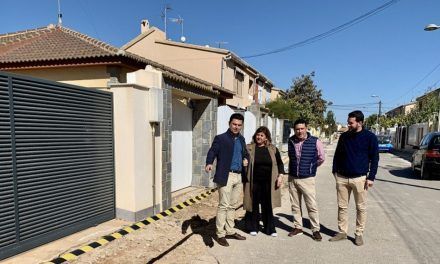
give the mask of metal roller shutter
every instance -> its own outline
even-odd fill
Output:
[[[0,208],[0,224],[11,226],[12,235],[3,237],[6,233],[0,234],[0,250],[2,245],[15,244],[19,249],[6,250],[7,254],[0,253],[0,258],[71,233],[106,220],[114,218],[115,207],[114,190],[113,125],[112,94],[105,92],[62,84],[12,75],[9,79],[9,90],[13,89],[8,102],[8,81],[0,73],[0,90],[0,116],[1,120],[0,137],[1,146],[0,157],[1,168],[0,185],[0,195],[5,197]],[[8,119],[8,106],[12,103],[13,118]],[[4,209],[5,215],[3,219],[3,207],[9,205]]]

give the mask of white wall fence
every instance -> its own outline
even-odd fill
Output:
[[[419,124],[414,124],[408,127],[407,143],[408,145],[415,146],[419,145],[420,142],[424,135],[425,135],[429,132],[429,128],[428,123],[417,123]]]
[[[251,143],[252,137],[259,126],[263,125],[267,127],[271,133],[273,144],[277,146],[282,144],[282,136],[283,130],[282,128],[283,124],[283,120],[267,116],[265,118],[259,117],[249,111],[244,111],[244,119],[245,117],[244,128],[242,133],[247,143]],[[218,109],[217,130],[217,134],[223,133],[228,129],[228,125],[229,119],[232,114],[236,112],[228,106],[219,106]],[[258,125],[258,119],[262,121]]]

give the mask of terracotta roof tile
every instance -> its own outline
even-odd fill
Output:
[[[213,84],[176,70],[166,66],[115,47],[86,35],[64,27],[58,26],[50,25],[46,27],[12,33],[0,34],[0,70],[3,65],[17,64],[24,65],[34,63],[38,64],[51,61],[51,62],[71,60],[90,60],[102,58],[107,58],[119,61],[126,59],[135,63],[143,65],[150,65],[162,71],[166,77],[203,89],[205,91],[218,94],[217,90],[221,91],[224,90]]]
[[[49,27],[32,30],[0,35],[0,63],[22,62],[74,59],[110,56],[117,55],[118,49],[95,39],[66,28],[62,27],[49,26]]]

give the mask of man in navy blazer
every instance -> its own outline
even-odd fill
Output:
[[[217,184],[219,193],[219,202],[216,220],[216,230],[218,243],[223,246],[229,246],[227,239],[245,240],[246,238],[234,231],[235,210],[237,206],[243,188],[242,181],[245,176],[245,168],[248,162],[248,155],[244,138],[240,133],[243,126],[244,118],[240,113],[235,113],[231,115],[229,122],[229,129],[224,133],[216,136],[207,154],[205,171],[210,173],[213,169],[213,165],[215,158],[217,160],[216,169],[213,181]]]

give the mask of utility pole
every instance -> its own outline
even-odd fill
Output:
[[[378,134],[379,134],[381,130],[380,127],[380,119],[381,113],[382,103],[380,99],[378,104],[379,104],[378,116],[377,119],[378,126],[377,130],[378,128]]]

